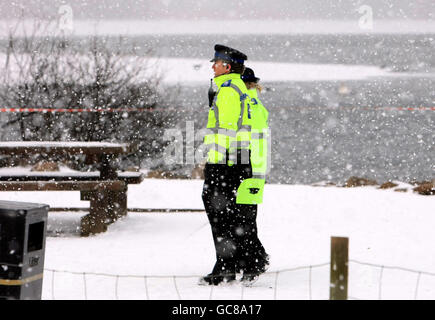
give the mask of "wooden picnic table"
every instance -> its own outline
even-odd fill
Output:
[[[67,141],[63,142],[55,141],[11,141],[9,142],[0,142],[0,155],[7,155],[11,156],[16,155],[22,155],[39,154],[50,157],[51,156],[58,156],[87,155],[92,162],[100,164],[100,177],[103,179],[112,179],[117,177],[116,168],[113,160],[121,154],[128,154],[138,150],[135,144],[121,143],[95,142],[83,142]]]
[[[135,144],[102,142],[42,141],[10,141],[8,142],[0,142],[0,155],[17,156],[39,154],[49,158],[53,156],[64,158],[76,155],[85,155],[90,162],[98,164],[99,176],[87,172],[79,173],[62,172],[54,174],[39,174],[35,180],[35,174],[24,174],[20,177],[0,177],[0,191],[47,191],[59,190],[80,191],[82,200],[91,200],[90,213],[82,218],[81,225],[81,231],[82,235],[104,232],[108,224],[113,222],[119,217],[127,214],[127,183],[140,183],[143,178],[139,172],[136,177],[118,175],[116,158],[121,155],[135,152],[137,148]]]

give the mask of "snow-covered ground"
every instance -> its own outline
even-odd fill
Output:
[[[197,277],[209,273],[215,260],[210,228],[205,214],[200,212],[166,213],[146,213],[130,212],[127,216],[109,227],[106,233],[81,239],[77,234],[80,217],[86,212],[50,212],[49,217],[43,292],[43,299],[200,299],[329,299],[329,281],[330,236],[342,236],[350,238],[350,258],[349,297],[361,299],[411,299],[418,298],[435,299],[435,277],[427,274],[387,268],[393,266],[428,272],[435,272],[435,260],[432,249],[435,238],[433,231],[435,204],[435,197],[377,189],[373,187],[347,188],[300,185],[266,185],[264,204],[259,206],[258,222],[260,238],[271,257],[271,267],[252,288],[243,288],[239,283],[215,288],[197,286]],[[128,208],[203,208],[201,200],[202,180],[169,180],[147,179],[139,185],[129,186]],[[44,203],[54,207],[86,207],[89,203],[79,200],[79,192],[0,192],[0,199]],[[370,263],[384,267],[363,265],[358,262]]]
[[[374,66],[354,65],[326,64],[286,63],[255,61],[247,61],[246,65],[255,70],[256,74],[261,75],[261,81],[269,82],[272,81],[322,81],[345,80],[355,80],[366,79],[370,77],[395,76],[402,76],[405,74],[397,73],[392,73],[387,70]],[[157,66],[159,73],[163,75],[163,81],[166,83],[180,83],[184,84],[193,82],[197,83],[201,82],[204,83],[204,79],[212,78],[212,72],[210,60],[174,58],[150,58],[150,65]]]
[[[323,81],[346,80],[358,80],[367,79],[371,77],[380,77],[417,76],[418,74],[399,73],[390,71],[376,66],[358,65],[326,64],[288,63],[257,61],[247,61],[246,65],[254,69],[256,74],[261,75],[261,81],[265,82],[276,81]],[[139,79],[147,80],[151,75],[161,75],[163,84],[176,84],[189,85],[202,84],[214,76],[209,59],[179,58],[162,58],[150,57],[146,59],[148,67],[139,75]],[[9,80],[15,79],[19,76],[18,67],[12,58],[10,68],[11,72]],[[135,62],[133,57],[127,56],[123,58],[126,63],[133,66]],[[0,65],[6,61],[6,55],[0,53]]]
[[[301,185],[266,185],[264,204],[259,207],[258,224],[260,238],[271,257],[271,269],[251,288],[242,288],[238,283],[228,286],[213,288],[196,286],[197,278],[211,271],[214,260],[214,251],[210,228],[205,214],[196,212],[170,213],[146,213],[130,212],[127,217],[110,226],[106,233],[82,239],[77,234],[80,218],[85,212],[49,212],[49,219],[43,291],[43,299],[210,299],[328,299],[329,290],[330,236],[344,236],[350,238],[350,258],[349,297],[361,299],[388,298],[392,299],[435,298],[435,275],[435,255],[431,254],[435,236],[433,232],[435,197],[377,189],[373,187],[354,188],[320,187]],[[235,21],[220,23],[213,21],[174,22],[166,21],[113,21],[107,22],[75,21],[73,34],[77,36],[93,34],[117,35],[166,34],[227,34],[233,30],[237,34],[266,34],[425,33],[435,32],[435,23],[431,21],[375,21],[373,30],[360,29],[357,20],[348,22],[326,21]],[[259,61],[248,61],[247,65],[253,68],[263,81],[351,80],[382,76],[398,75],[377,67],[349,65],[275,63]],[[142,184],[129,186],[128,208],[203,208],[201,198],[202,180],[166,180],[146,179]],[[211,77],[211,65],[208,60],[177,58],[153,58],[164,77],[164,83],[203,82]],[[79,192],[0,192],[0,199],[42,203],[55,207],[88,207],[90,203],[80,200]],[[420,271],[424,273],[387,268],[394,266]],[[7,27],[0,30],[0,37],[7,36]],[[370,263],[377,266],[364,265],[359,262]]]

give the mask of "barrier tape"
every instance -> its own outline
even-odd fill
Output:
[[[195,108],[187,108],[183,107],[177,108],[170,107],[168,108],[99,108],[94,109],[88,108],[0,108],[0,112],[21,113],[35,113],[39,112],[44,113],[80,113],[89,112],[93,113],[102,112],[110,113],[125,112],[143,112],[166,111],[179,111],[198,110]],[[320,110],[324,109],[333,110],[340,110],[344,109],[351,110],[357,109],[364,110],[373,110],[396,111],[435,111],[435,107],[343,107],[345,106],[337,107],[324,107],[320,106],[316,107],[293,107],[286,107],[290,109],[296,108],[302,110]]]
[[[88,108],[0,108],[0,112],[24,113],[33,113],[37,112],[48,113],[53,113],[58,112],[65,113],[69,112],[71,113],[94,112],[151,112],[156,110],[152,108],[108,108],[107,109],[103,108],[98,108],[94,109]],[[168,108],[161,108],[157,110],[170,110]]]
[[[293,107],[288,107],[288,109],[311,110],[325,110],[323,109],[332,110],[362,110],[369,111],[373,110],[378,111],[378,110],[383,111],[435,111],[435,107],[356,107],[340,106],[336,107],[332,106],[327,106],[303,107],[299,107],[291,106]]]
[[[11,286],[18,286],[35,281],[43,278],[43,273],[41,273],[27,278],[19,279],[0,279],[0,285]]]

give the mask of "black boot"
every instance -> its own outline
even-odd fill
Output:
[[[228,262],[218,261],[215,265],[211,273],[199,279],[199,283],[197,284],[204,285],[218,285],[221,283],[227,283],[236,280],[236,274],[233,262]]]
[[[240,281],[241,281],[244,286],[250,286],[258,280],[259,276],[263,273],[265,273],[269,266],[269,255],[265,254],[261,262],[257,262],[258,260],[256,261],[257,263],[252,265],[249,267],[244,269],[243,271],[243,275]]]
[[[218,285],[222,283],[228,283],[233,281],[237,278],[236,277],[235,273],[231,274],[220,274],[216,275],[216,274],[211,273],[201,278],[200,277],[198,284],[201,285]]]

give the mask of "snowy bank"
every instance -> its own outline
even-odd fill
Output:
[[[251,288],[244,289],[244,298],[261,299],[327,299],[329,290],[329,249],[331,235],[350,237],[350,259],[382,265],[398,266],[426,272],[435,272],[435,259],[430,253],[435,237],[433,230],[435,206],[435,197],[377,189],[373,187],[347,188],[294,185],[266,185],[264,204],[260,205],[258,217],[259,236],[271,257],[271,269]],[[214,253],[210,229],[205,213],[132,213],[110,226],[106,233],[86,238],[79,238],[74,232],[83,213],[50,212],[49,217],[49,229],[52,236],[56,228],[64,227],[68,232],[62,236],[47,238],[45,272],[43,292],[43,299],[147,299],[178,299],[178,294],[184,299],[209,299],[210,289],[196,286],[196,277],[208,273],[213,265]],[[201,198],[202,180],[168,180],[146,179],[142,184],[129,186],[128,206],[147,208],[203,208]],[[360,299],[378,299],[380,269],[351,263],[350,268],[349,295]],[[413,299],[417,273],[384,269],[382,284],[382,298]],[[1,192],[0,199],[44,203],[54,206],[76,206],[79,202],[79,194],[74,192]],[[434,278],[421,275],[418,298],[435,298]],[[228,287],[214,289],[213,298],[240,299],[241,285],[235,284]],[[325,263],[323,267],[284,272],[285,269]],[[192,276],[177,279],[177,290],[174,289],[174,276]],[[80,274],[65,273],[60,271],[78,272]],[[148,289],[144,290],[144,278]],[[277,271],[281,271],[277,280]]]
[[[402,76],[406,76],[411,74],[391,72],[387,69],[380,68],[375,66],[357,65],[329,64],[287,63],[280,62],[248,61],[247,65],[255,70],[256,74],[261,75],[261,82],[282,81],[324,81],[347,80],[360,80],[372,77]],[[147,66],[144,72],[139,75],[138,80],[144,81],[157,75],[161,76],[163,84],[174,84],[189,85],[201,83],[207,83],[208,79],[213,77],[212,65],[208,59],[170,58],[166,58],[146,57]],[[10,78],[19,81],[26,80],[19,77],[19,68],[15,60],[12,59],[10,63]],[[132,69],[138,61],[135,61],[133,56],[123,56],[120,60]],[[4,64],[6,60],[6,55],[0,53],[0,64]],[[87,61],[88,57],[83,56],[83,61]],[[89,66],[93,66],[92,61]],[[65,62],[62,66],[67,66]]]
[[[405,75],[401,73],[392,73],[385,69],[373,66],[355,65],[327,64],[286,63],[257,61],[247,61],[246,65],[254,69],[256,74],[260,76],[262,82],[281,81],[324,81],[347,80],[357,80],[366,79],[372,77],[399,76]],[[203,84],[208,79],[213,77],[210,60],[174,58],[150,58],[150,65],[158,66],[157,69],[162,76],[164,83],[172,84],[179,83],[183,85],[202,82]]]

